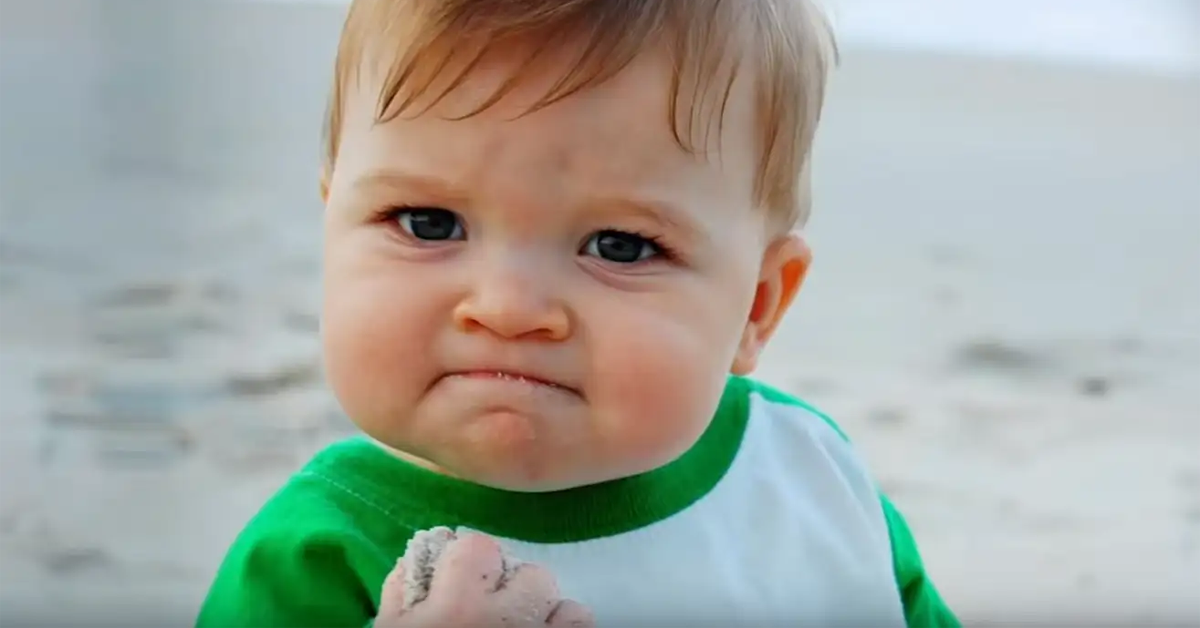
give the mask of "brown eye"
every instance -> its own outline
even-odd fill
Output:
[[[444,209],[431,208],[405,211],[396,214],[395,219],[403,230],[417,239],[429,241],[456,240],[465,239],[465,233],[459,218],[454,212]]]

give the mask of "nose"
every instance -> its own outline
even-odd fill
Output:
[[[479,274],[473,290],[456,307],[453,314],[455,324],[460,330],[470,333],[487,332],[506,339],[562,341],[571,335],[571,317],[564,303],[552,296],[544,275],[533,270],[536,264],[500,263],[490,260]]]

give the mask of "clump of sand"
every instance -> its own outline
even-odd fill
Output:
[[[405,554],[400,560],[404,575],[403,609],[408,609],[427,598],[435,575],[435,568],[438,560],[447,547],[458,538],[456,532],[447,527],[440,526],[416,532],[407,544]],[[521,562],[506,552],[502,552],[502,573],[496,588],[501,588]]]

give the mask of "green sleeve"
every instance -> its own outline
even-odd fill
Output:
[[[891,539],[894,570],[904,609],[906,623],[909,628],[960,628],[961,624],[942,599],[926,572],[915,541],[908,526],[903,517],[886,496],[880,495]]]
[[[322,525],[304,517],[312,514],[301,511],[271,515],[265,512],[251,521],[232,546],[217,573],[196,621],[197,628],[244,628],[361,627],[370,623],[375,613],[379,591],[372,591],[368,582],[382,581],[389,564],[360,535]]]

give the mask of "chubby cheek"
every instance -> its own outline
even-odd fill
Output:
[[[357,425],[371,436],[396,447],[403,431],[407,410],[415,406],[430,376],[428,361],[416,358],[427,354],[433,332],[430,313],[423,311],[423,301],[415,297],[411,284],[400,278],[377,276],[343,280],[331,277],[326,286],[322,320],[322,342],[329,384],[344,410]]]
[[[595,319],[600,328],[593,329],[591,403],[600,423],[598,427],[613,459],[623,460],[622,466],[631,473],[644,472],[670,462],[691,447],[709,424],[724,388],[737,339],[724,315],[709,312],[699,316],[682,312],[648,314],[646,310],[630,310]]]

